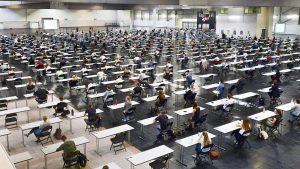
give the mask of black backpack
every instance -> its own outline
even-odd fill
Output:
[[[85,155],[81,153],[79,153],[77,157],[78,158],[78,162],[81,167],[85,167],[87,163],[88,159],[87,159],[86,155]]]

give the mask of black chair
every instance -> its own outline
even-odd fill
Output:
[[[166,109],[167,101],[168,101],[166,97],[165,99],[159,101],[158,108],[159,111],[161,112],[165,111],[163,112],[167,112],[167,107]]]
[[[0,111],[2,111],[7,110],[8,102],[7,100],[0,100]]]
[[[236,144],[238,148],[241,148],[246,142],[248,146],[250,149],[251,147],[251,146],[247,139],[248,137],[252,131],[253,130],[248,130],[246,131],[241,135],[238,137],[236,137]]]
[[[154,161],[150,163],[149,162],[149,166],[152,168],[150,169],[167,169],[168,167],[168,160],[170,159],[170,155],[166,155],[166,156],[160,158],[155,160],[156,161]]]
[[[211,151],[214,146],[214,144],[209,144],[207,145],[202,148],[202,152],[197,152],[196,155],[193,155],[195,165],[198,166],[204,161],[202,160],[208,159],[209,159],[209,160],[213,165],[213,161],[210,155]]]
[[[195,127],[194,131],[197,132],[201,131],[202,126],[205,130],[206,126],[205,123],[207,119],[208,115],[209,114],[205,114],[201,116],[200,117],[197,121],[196,120],[194,125]]]
[[[212,81],[214,77],[212,74],[211,76],[210,76],[206,78],[204,78],[204,82],[205,80],[204,84],[206,84],[210,82],[212,82]]]
[[[161,131],[159,135],[157,137],[157,141],[170,140],[175,139],[175,137],[172,131],[173,122],[169,122],[167,123],[167,127],[166,129]]]
[[[96,90],[96,86],[93,86],[87,89],[87,94],[94,94]]]
[[[17,128],[18,126],[17,124],[17,120],[18,118],[16,113],[10,113],[11,114],[7,114],[5,117],[5,127],[8,128],[8,127],[11,128]]]
[[[226,118],[231,118],[232,116],[232,112],[231,112],[234,107],[234,104],[231,104],[226,106],[227,110],[226,109],[222,109],[222,115]]]
[[[36,135],[35,133],[36,138],[37,136],[37,141],[35,142],[40,143],[42,144],[42,146],[47,143],[52,142],[52,144],[54,143],[51,137],[52,127],[53,126],[49,126],[45,127],[41,132],[40,135]]]
[[[117,134],[114,138],[111,138],[111,142],[112,142],[110,149],[110,151],[113,147],[115,153],[115,155],[117,151],[125,150],[126,152],[126,146],[125,148],[124,142],[126,137],[126,133],[119,133],[121,134]]]
[[[144,79],[140,81],[141,86],[148,88],[150,87],[148,86],[150,86],[148,82],[148,78],[144,78]]]
[[[115,96],[115,94],[113,94],[108,96],[107,97],[105,101],[104,99],[104,107],[106,107],[113,104]]]
[[[86,127],[85,131],[87,131],[88,129],[89,134],[94,131],[96,130],[96,120],[92,121],[87,120],[89,119],[84,119],[85,123],[86,123]]]
[[[22,84],[22,79],[20,78],[16,78],[14,81],[14,85],[18,85]]]
[[[281,136],[280,130],[279,129],[282,124],[283,119],[282,118],[277,120],[276,120],[273,126],[271,126],[267,125],[268,129],[267,132],[269,136],[270,137],[274,137],[275,139],[277,134]]]
[[[75,151],[74,154],[74,156],[67,159],[64,159],[63,157],[64,165],[63,163],[63,168],[70,168],[70,167],[79,165],[78,160],[78,154],[77,156],[78,152],[79,151]]]
[[[125,114],[125,116],[126,122],[130,122],[135,120],[135,116],[134,115],[136,108],[137,107],[131,107]]]
[[[138,102],[142,102],[142,97],[141,99],[142,93],[140,92],[138,93],[136,93],[132,94],[132,100],[136,100]]]

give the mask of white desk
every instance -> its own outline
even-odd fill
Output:
[[[166,85],[168,85],[172,83],[168,81],[162,81],[164,82],[160,82],[149,84],[149,85],[153,87],[156,87],[163,84]]]
[[[22,142],[25,147],[24,132],[25,130],[29,130],[35,128],[35,127],[39,127],[43,122],[44,121],[37,121],[29,123],[28,123],[21,125],[20,126],[22,133]],[[60,127],[60,123],[63,121],[57,117],[54,118],[52,118],[47,121],[51,124],[51,125],[57,123],[59,124],[59,129]]]
[[[233,80],[225,81],[224,83],[232,85],[232,84],[236,84],[237,83],[239,79],[235,79]]]
[[[205,74],[203,75],[199,75],[200,78],[207,78],[211,76],[217,76],[217,74]]]
[[[26,84],[15,85],[16,90],[16,94],[18,97],[18,90],[19,88],[23,88],[27,86],[27,82]],[[40,82],[35,83],[36,86],[39,86],[43,84]]]
[[[174,152],[172,149],[164,145],[162,145],[157,147],[138,153],[133,155],[127,158],[127,159],[131,164],[131,169],[135,168],[133,167],[144,163],[145,163],[152,160],[156,159],[160,157],[165,156]]]
[[[51,102],[40,104],[39,103],[37,107],[39,108],[39,119],[41,119],[41,113],[40,109],[54,106],[61,102],[62,101],[53,101],[55,102]],[[68,100],[63,100],[63,102],[67,103],[67,104],[71,102]]]
[[[26,76],[24,77],[20,77],[16,78],[6,79],[6,81],[10,82],[11,81],[15,81],[15,80],[20,78],[20,79],[24,80],[33,78],[30,76]]]
[[[100,82],[104,85],[108,85],[110,84],[123,83],[124,81],[124,80],[117,82],[119,81],[113,80],[112,81],[108,81]]]
[[[126,93],[124,92],[129,92],[134,91],[132,90],[136,87],[132,87],[128,88],[120,89],[121,92]],[[143,89],[145,88],[143,87],[142,87]]]
[[[8,129],[1,129],[0,132],[0,138],[2,136],[6,136],[7,142],[7,150],[10,151],[9,144],[9,139],[8,135],[12,134],[11,133]]]
[[[21,108],[10,109],[2,111],[0,111],[0,116],[4,116],[8,114],[15,113],[19,113],[27,111],[27,122],[29,122],[29,116],[28,111],[31,109],[28,107],[19,107]]]
[[[29,160],[33,159],[32,158],[31,154],[28,152],[22,152],[24,153],[20,153],[18,154],[12,155],[9,157],[11,161],[15,164],[20,163],[26,161],[27,163],[27,169],[29,169]]]
[[[143,98],[141,99],[147,102],[151,102],[156,100],[158,96],[150,96],[152,97]],[[165,98],[169,98],[170,96],[169,95],[165,95]]]
[[[41,148],[41,150],[44,154],[45,162],[45,169],[47,169],[47,155],[55,153],[57,148],[61,145],[63,144],[63,142],[59,142],[61,143],[58,143],[46,146]],[[84,145],[84,154],[86,154],[86,144],[90,142],[89,141],[87,138],[83,137],[76,137],[78,138],[70,139],[74,141],[76,146],[83,145]]]
[[[240,128],[240,127],[237,125],[241,123],[241,121],[237,121],[239,120],[235,121],[222,125],[218,127],[213,128],[218,131],[220,135],[218,137],[218,147],[222,149],[225,149],[223,148],[222,147],[223,134],[227,134],[227,133],[231,132]]]
[[[218,83],[214,83],[216,84],[212,84],[203,86],[200,87],[202,88],[206,90],[207,90],[218,87],[220,85]]]
[[[143,140],[144,138],[144,127],[149,125],[153,124],[155,119],[157,116],[152,117],[141,120],[137,121],[141,126],[141,136],[139,138]],[[168,118],[168,120],[173,119],[173,117],[167,114],[166,115]]]
[[[281,105],[276,107],[276,109],[277,109],[287,112],[291,111],[295,104],[290,102],[291,103],[283,104]]]
[[[95,136],[96,140],[96,150],[97,148],[96,152],[100,155],[99,150],[99,140],[103,138],[104,138],[121,133],[126,132],[128,132],[128,141],[130,144],[130,131],[134,129],[133,127],[127,124],[126,124],[124,125],[123,125],[100,131],[92,133]]]
[[[179,105],[177,105],[178,99],[178,95],[184,95],[186,92],[186,90],[178,90],[180,91],[176,91],[172,92],[175,94],[175,101],[174,105],[177,106]]]
[[[75,119],[80,118],[85,116],[85,111],[82,112],[74,113],[74,115],[68,114],[70,115],[67,115],[68,120],[69,118],[70,125],[70,129],[71,133],[73,133],[72,128],[72,120]],[[96,114],[104,113],[103,112],[103,111],[99,109],[96,109]]]
[[[0,156],[1,168],[6,169],[16,169],[16,168],[12,162],[11,161],[8,154],[2,144],[0,144]]]
[[[194,134],[194,135],[183,138],[179,140],[176,140],[176,143],[180,145],[180,156],[179,160],[176,160],[176,161],[185,166],[187,166],[184,162],[184,148],[186,148],[197,144],[198,143],[199,135],[203,133],[197,133],[199,134]],[[208,132],[207,131],[208,136],[211,140],[216,137],[216,136]]]
[[[109,109],[114,110],[119,109],[124,107],[125,103],[126,102],[122,103],[121,103],[113,105],[108,106]],[[131,101],[132,105],[132,106],[136,105],[140,104],[139,103],[135,101]]]
[[[96,168],[94,169],[103,169],[103,166],[105,166],[105,165],[109,167],[109,169],[123,169],[116,164],[117,163],[111,162],[107,164],[106,164]]]
[[[255,121],[259,121],[257,122],[267,119],[276,115],[273,111],[266,110],[265,112],[262,112],[254,114],[250,116],[248,116],[249,118]]]
[[[15,106],[17,109],[17,103],[18,97],[16,96],[8,96],[10,97],[0,98],[0,100],[14,101],[15,101]]]
[[[234,94],[233,98],[241,100],[248,98],[253,97],[259,94],[252,92],[248,92],[246,93],[235,95]]]
[[[188,71],[190,72],[194,71],[191,69],[184,69],[182,70],[178,70],[177,73],[184,73]]]
[[[193,107],[188,107],[190,108],[187,108],[175,111],[173,112],[176,114],[177,118],[177,127],[179,130],[181,121],[181,116],[186,116],[184,115],[192,114],[193,110]],[[200,111],[202,111],[206,109],[202,107],[201,108],[200,106]]]

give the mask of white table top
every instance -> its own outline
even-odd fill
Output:
[[[295,104],[290,102],[291,103],[283,104],[281,105],[276,107],[276,109],[278,109],[284,111],[291,111]]]
[[[64,143],[62,142],[58,142],[60,143],[51,144],[53,145],[48,145],[44,147],[41,148],[41,151],[46,155],[56,152],[56,149],[62,144]],[[74,141],[76,146],[79,146],[80,145],[89,143],[89,140],[86,138],[82,136],[83,137],[79,137],[72,139],[70,139]]]
[[[16,168],[12,162],[11,161],[8,155],[8,154],[2,144],[0,144],[0,160],[1,168],[6,169],[16,169]]]
[[[228,98],[225,98],[217,100],[209,102],[208,102],[205,104],[212,106],[212,107],[216,107],[224,104],[224,103],[227,99]],[[233,100],[234,103],[238,103],[238,101],[234,99]]]
[[[250,116],[248,116],[249,118],[254,120],[257,121],[261,121],[267,119],[276,115],[273,111],[266,110],[265,112],[262,112],[254,114]]]
[[[101,93],[93,94],[88,95],[89,98],[94,98],[103,97],[105,94],[105,92]],[[115,92],[112,93],[115,94]]]
[[[30,93],[28,94],[24,94],[24,97],[27,98],[34,97],[34,93]],[[49,92],[49,94],[54,94],[54,92],[55,91],[51,90],[47,92]]]
[[[124,125],[123,125],[107,129],[101,131],[95,132],[93,134],[97,139],[101,139],[107,137],[118,134],[119,133],[126,132],[134,129],[133,127],[127,124],[126,124]]]
[[[123,103],[121,103],[113,105],[108,106],[108,108],[113,109],[111,110],[119,109],[124,107],[125,102]],[[133,106],[139,104],[139,103],[135,101],[131,101],[132,105]]]
[[[57,105],[57,104],[61,102],[62,101],[53,101],[55,102],[50,102],[42,104],[38,104],[38,108],[44,108]],[[63,100],[63,102],[67,103],[71,103],[70,102],[69,100]]]
[[[29,111],[31,109],[28,107],[20,107],[18,108],[10,109],[2,111],[0,111],[0,116],[2,116],[12,113],[20,113],[25,111]]]
[[[202,133],[197,133],[199,134],[194,134],[194,135],[183,138],[179,140],[176,140],[176,144],[177,143],[184,147],[189,147],[197,144],[198,143],[199,135]],[[209,138],[211,139],[216,137],[216,136],[208,132],[207,133]]]
[[[173,93],[177,95],[184,95],[186,92],[186,90],[180,90],[178,91],[174,91]]]
[[[258,95],[257,93],[252,92],[248,92],[246,93],[235,95],[232,97],[236,99],[242,99],[240,100],[244,99]]]
[[[158,96],[150,96],[152,97],[143,98],[141,99],[147,102],[155,101],[156,100]],[[170,96],[169,95],[165,95],[165,98],[169,98]]]
[[[205,85],[206,86],[202,86],[200,87],[207,90],[210,89],[215,88],[220,84],[216,83],[215,84]]]
[[[20,125],[20,127],[23,131],[24,130],[32,129],[32,128],[40,126],[43,122],[42,119],[41,121],[37,121],[33,122]],[[57,117],[53,118],[52,118],[47,121],[51,124],[59,123],[63,121],[59,118]]]
[[[11,161],[15,164],[25,161],[32,159],[32,157],[30,153],[28,152],[24,152],[22,153],[17,154],[13,155],[12,155],[9,157]]]
[[[8,81],[13,81],[19,78],[23,80],[27,79],[31,79],[33,77],[29,76],[23,76],[25,77],[20,77],[16,78],[6,79]]]
[[[117,163],[111,162],[109,163],[96,168],[94,169],[101,169],[104,168],[102,167],[106,165],[110,168],[108,169],[123,169],[116,164]]]
[[[15,88],[19,88],[26,87],[27,86],[27,82],[26,84],[15,85]],[[34,84],[36,85],[39,86],[37,85],[42,85],[42,83],[41,82],[38,82]]]
[[[145,119],[137,121],[139,123],[144,126],[150,125],[154,123],[154,121],[157,116],[153,117],[152,117]],[[168,118],[169,119],[173,119],[173,117],[167,114],[166,114]]]
[[[189,114],[191,114],[193,110],[193,107],[189,107],[189,108],[182,109],[180,110],[174,111],[174,113],[179,115],[182,116]],[[206,108],[200,107],[200,111],[204,110]]]
[[[194,70],[191,69],[185,69],[181,70],[178,70],[177,73],[183,73],[189,71],[190,72]]]
[[[10,97],[0,98],[0,100],[5,100],[9,101],[18,100],[18,97],[16,96],[8,96]]]
[[[217,76],[217,74],[205,74],[203,75],[199,75],[200,78],[206,78],[212,76]]]
[[[229,80],[224,82],[224,83],[229,84],[236,84],[237,83],[239,79],[235,79],[233,80]]]
[[[214,129],[220,132],[225,134],[231,132],[240,128],[239,126],[238,128],[237,124],[241,123],[241,121],[236,120],[238,121],[234,121],[223,125],[215,128]]]
[[[111,80],[113,81],[108,81],[100,82],[105,85],[110,84],[119,83],[123,83],[125,81],[123,80],[119,81],[119,82],[116,80]]]
[[[133,155],[128,158],[128,162],[129,160],[134,166],[139,165],[144,163],[155,159],[169,154],[174,152],[175,151],[165,145],[161,145],[161,146],[150,149]]]
[[[8,135],[11,134],[11,133],[12,132],[7,129],[1,129],[0,132],[0,136]]]
[[[1,86],[0,91],[7,90],[8,90],[8,87],[2,87]]]
[[[167,81],[162,81],[164,82],[160,82],[149,84],[149,85],[153,87],[156,87],[162,84],[169,85],[167,84],[171,84],[171,82]]]
[[[67,118],[70,119],[74,119],[84,117],[85,113],[85,111],[82,112],[74,113],[73,117],[71,114],[67,115]],[[104,113],[103,112],[103,111],[99,109],[96,109],[96,114]]]

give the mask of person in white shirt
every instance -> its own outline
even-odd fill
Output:
[[[5,63],[1,63],[1,68],[2,72],[7,69],[8,69],[9,65]]]
[[[63,71],[59,69],[55,74],[58,80],[61,80],[65,77],[60,76],[64,74],[64,72]]]
[[[232,97],[231,95],[228,95],[226,100],[224,102],[222,107],[224,111],[228,111],[231,109],[227,106],[234,104],[235,102],[235,101]]]
[[[117,76],[119,77],[115,80],[116,82],[115,88],[120,89],[123,87],[122,83],[123,81],[122,76]]]
[[[98,74],[97,72],[98,79],[98,83],[100,86],[100,83],[104,81],[105,79],[106,81],[106,77],[105,74],[103,70],[99,69]]]
[[[100,57],[100,61],[103,62],[105,62],[103,61],[107,59],[106,58],[103,53]]]
[[[169,67],[173,67],[173,66],[170,62],[169,60],[166,65],[166,67],[171,68]]]
[[[140,73],[139,78],[140,83],[141,82],[147,77],[146,72],[146,70],[144,70]]]
[[[196,147],[196,152],[197,154],[203,152],[203,153],[209,151],[210,149],[211,148],[205,149],[203,149],[204,147],[209,145],[213,143],[212,142],[211,138],[209,138],[208,133],[205,131],[201,131],[203,132],[198,133],[198,137],[199,135],[197,142],[198,143]]]
[[[201,62],[202,66],[202,69],[205,71],[207,71],[208,67],[208,62],[205,56],[202,56]]]

